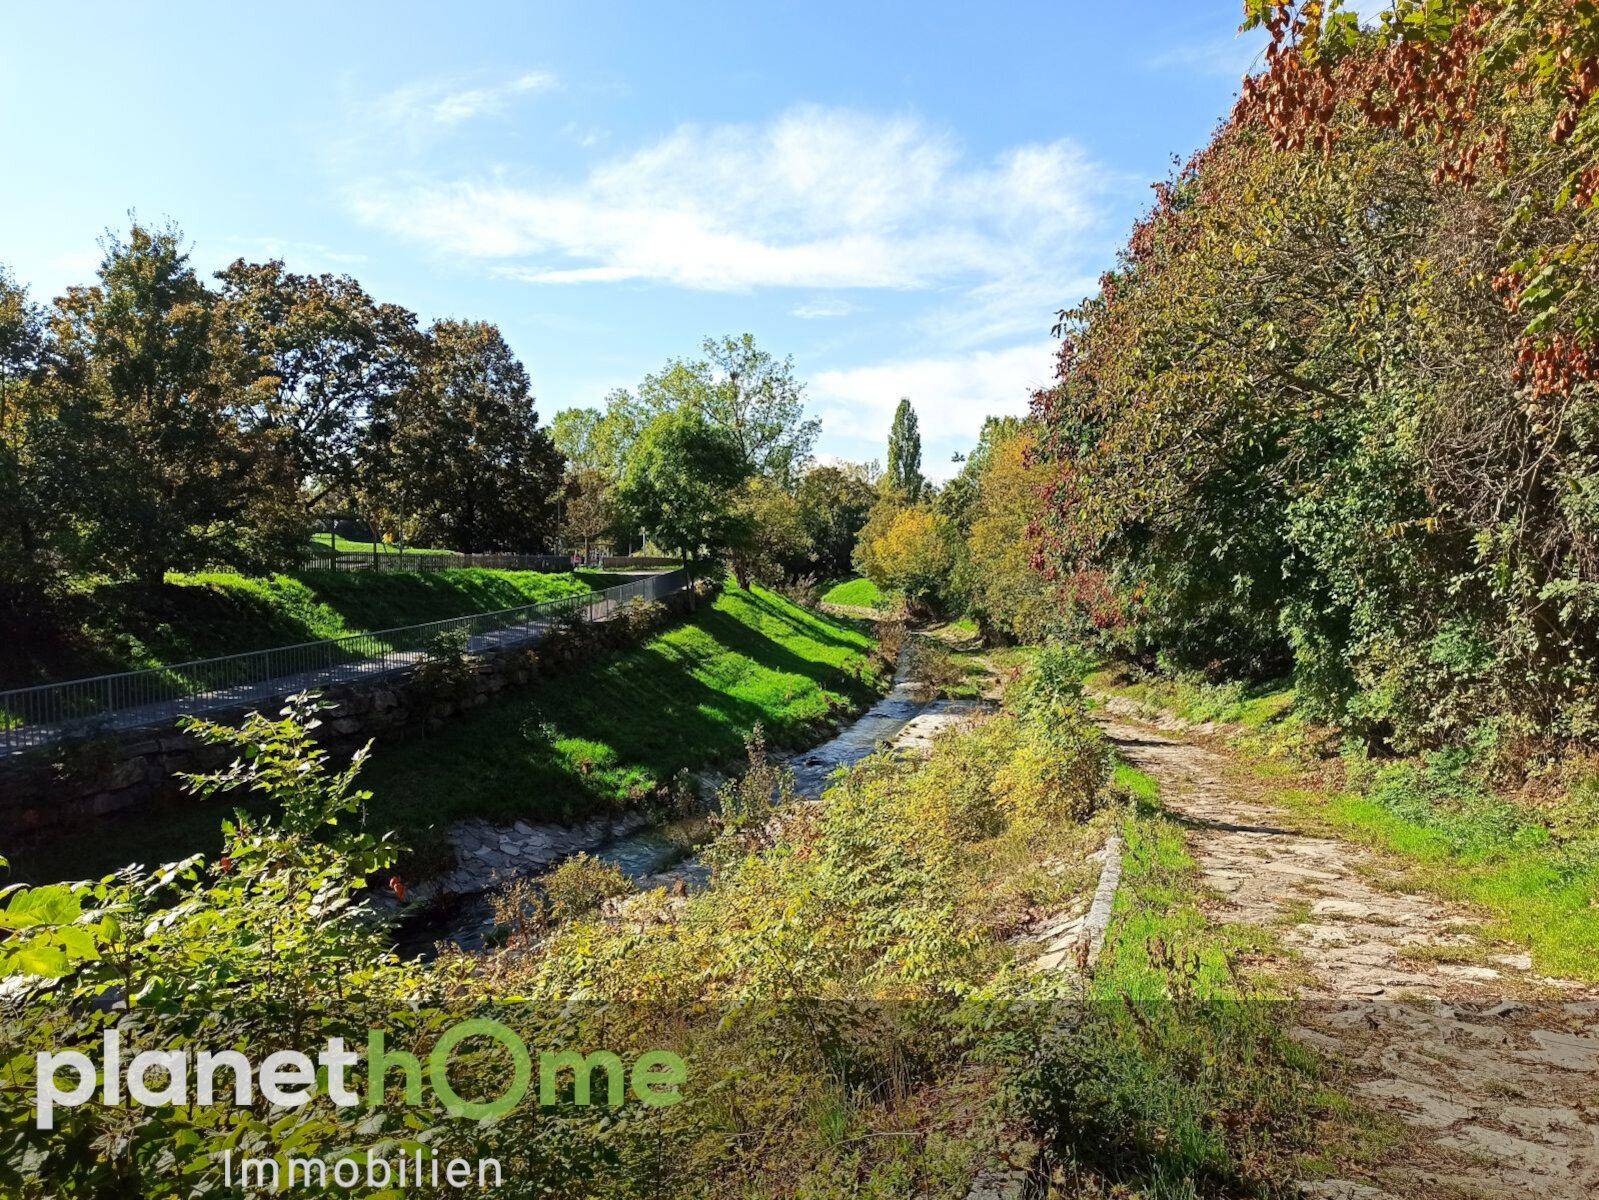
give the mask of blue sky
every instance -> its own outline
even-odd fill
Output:
[[[1024,410],[1029,389],[1049,378],[1052,313],[1090,290],[1173,158],[1191,153],[1224,114],[1259,43],[1236,38],[1238,0],[1018,4],[324,3],[0,5],[0,164],[0,258],[42,299],[92,274],[101,232],[127,219],[177,220],[206,272],[238,257],[282,256],[294,270],[350,272],[378,296],[435,316],[493,319],[531,370],[543,413],[594,402],[712,335],[750,330],[767,349],[793,355],[824,428],[820,451],[849,458],[879,457],[896,398],[909,394],[922,416],[928,473],[947,476],[951,452],[968,447],[986,413]]]

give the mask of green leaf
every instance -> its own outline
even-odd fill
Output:
[[[34,975],[49,978],[60,978],[69,972],[70,966],[67,954],[59,947],[43,942],[30,942],[17,949],[5,961],[5,975]]]
[[[81,899],[69,888],[62,885],[28,889],[13,896],[5,911],[0,914],[0,925],[14,929],[22,929],[42,925],[66,925],[76,921],[82,914]]]

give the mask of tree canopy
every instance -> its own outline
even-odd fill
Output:
[[[710,422],[696,406],[684,406],[664,411],[643,428],[618,484],[617,502],[629,522],[645,530],[656,544],[683,557],[692,571],[699,562],[723,558],[738,532],[739,523],[735,508],[735,494],[749,474],[730,432]]]

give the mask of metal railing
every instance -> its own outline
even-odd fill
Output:
[[[66,740],[170,725],[181,717],[259,704],[309,689],[373,677],[415,666],[430,655],[462,649],[473,654],[534,644],[561,621],[599,621],[634,599],[656,599],[682,590],[688,581],[684,571],[642,577],[621,585],[504,610],[159,667],[0,692],[0,755],[8,755]]]
[[[306,561],[306,567],[316,569],[398,571],[430,571],[475,568],[502,570],[521,570],[551,573],[568,571],[573,568],[573,561],[570,555],[457,554],[429,554],[382,552],[372,555],[356,551],[342,551],[335,557],[312,557]]]

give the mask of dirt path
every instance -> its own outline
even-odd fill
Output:
[[[1426,1200],[1467,1197],[1585,1200],[1599,1195],[1599,991],[1535,976],[1525,955],[1485,955],[1472,964],[1438,959],[1471,957],[1481,919],[1441,901],[1384,887],[1382,861],[1359,846],[1297,831],[1288,814],[1260,804],[1226,782],[1229,760],[1220,754],[1110,715],[1102,724],[1128,761],[1159,780],[1166,808],[1190,826],[1190,848],[1215,896],[1216,920],[1276,925],[1292,959],[1283,965],[1303,982],[1298,1036],[1346,1068],[1349,1089],[1403,1122],[1414,1134],[1374,1180],[1306,1184],[1304,1194],[1334,1200]]]

